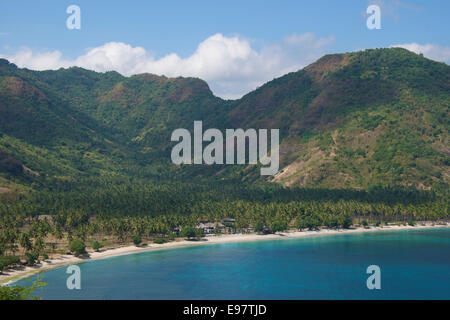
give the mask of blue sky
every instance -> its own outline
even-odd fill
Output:
[[[433,59],[450,63],[450,43],[449,39],[450,21],[447,16],[450,11],[450,1],[444,0],[415,1],[411,0],[356,0],[272,1],[236,0],[218,1],[211,0],[181,1],[122,1],[82,0],[28,1],[2,1],[0,15],[0,55],[23,67],[40,70],[77,65],[98,71],[116,70],[126,75],[148,72],[170,76],[195,76],[205,79],[218,96],[236,98],[273,78],[305,66],[326,53],[344,52],[377,47],[387,47],[400,44],[413,51],[420,52]],[[81,8],[81,30],[70,30],[66,28],[66,8],[73,3]],[[369,30],[366,26],[366,9],[372,3],[381,7],[381,30]]]

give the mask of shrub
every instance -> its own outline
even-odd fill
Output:
[[[264,227],[263,223],[259,221],[255,223],[254,230],[256,232],[262,232]]]
[[[96,251],[96,252],[100,251],[98,250],[104,246],[99,242],[100,241],[95,240],[93,241],[92,241],[91,245],[92,249]]]
[[[271,230],[275,233],[275,232],[279,232],[287,230],[287,226],[286,223],[279,221],[274,221],[271,226]]]
[[[167,242],[167,240],[163,238],[157,238],[152,241],[156,244],[163,244]]]
[[[106,247],[110,245],[110,241],[109,243],[108,239],[104,238],[106,239],[103,239],[100,243],[101,247]]]
[[[305,221],[301,216],[298,216],[295,221],[295,228],[296,228],[300,230],[307,228]]]
[[[196,235],[196,230],[194,228],[190,227],[183,227],[183,228],[180,235],[183,237],[189,238],[187,239],[194,238]]]
[[[75,239],[70,242],[69,249],[75,256],[79,256],[87,253],[86,250],[86,246],[84,242],[80,239]]]
[[[10,266],[21,263],[19,257],[15,256],[0,256],[0,274],[1,274],[3,270]]]
[[[137,246],[142,243],[142,239],[140,235],[136,235],[132,237],[134,238],[132,239],[134,244]]]
[[[32,266],[35,265],[38,259],[39,255],[36,253],[31,253],[27,252],[26,254],[25,252],[25,256],[27,263],[28,261],[28,265]]]
[[[343,216],[345,217],[340,217],[339,220],[339,224],[342,228],[346,229],[350,228],[353,223],[353,222],[352,218],[348,215]]]
[[[41,300],[41,298],[36,296],[32,297],[32,293],[38,288],[48,285],[41,281],[44,275],[41,275],[33,282],[31,286],[24,286],[26,287],[18,286],[0,286],[0,301],[10,300],[8,301],[17,300]]]
[[[175,233],[171,232],[169,232],[168,237],[170,240],[174,240],[176,237]]]
[[[321,225],[320,221],[316,218],[309,216],[305,218],[305,226],[310,230],[317,230],[320,226]]]

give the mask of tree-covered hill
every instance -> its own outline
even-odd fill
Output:
[[[432,61],[401,48],[369,50],[361,52],[325,56],[310,66],[270,82],[236,102],[230,114],[230,120],[235,126],[280,128],[283,136],[281,155],[284,168],[274,180],[285,185],[335,187],[367,187],[374,184],[392,184],[409,185],[427,190],[433,186],[449,184],[449,155],[450,67],[445,64]]]
[[[281,132],[281,170],[272,180],[288,186],[335,188],[368,188],[374,185],[404,185],[421,189],[444,188],[448,185],[450,148],[448,139],[450,96],[450,66],[432,61],[402,48],[368,50],[354,53],[327,55],[304,69],[273,80],[238,100],[226,101],[214,96],[204,81],[192,78],[170,78],[148,74],[125,77],[115,72],[99,73],[78,68],[39,72],[19,68],[5,60],[0,60],[0,150],[39,176],[11,170],[2,165],[0,173],[3,183],[33,184],[78,179],[82,177],[101,177],[146,178],[161,181],[202,176],[213,180],[227,178],[251,181],[261,180],[256,169],[245,166],[219,167],[213,166],[177,167],[170,163],[171,133],[176,128],[192,129],[194,120],[203,120],[204,128],[279,128]]]
[[[78,68],[39,72],[19,68],[0,58],[0,271],[18,263],[19,256],[32,265],[40,258],[64,253],[69,249],[80,255],[85,249],[85,241],[93,251],[108,245],[123,244],[136,239],[161,243],[180,237],[202,236],[202,230],[194,228],[202,221],[209,221],[219,226],[225,217],[234,221],[219,232],[243,232],[268,230],[283,231],[288,229],[347,228],[354,224],[368,225],[394,222],[413,225],[418,221],[437,221],[448,220],[450,146],[448,141],[450,96],[449,66],[429,60],[402,49],[379,49],[326,56],[304,69],[273,80],[238,100],[225,101],[213,95],[204,81],[191,78],[169,78],[147,74],[125,77],[115,72],[99,73]],[[172,130],[179,128],[192,129],[195,120],[202,120],[205,128],[273,128],[281,130],[281,171],[268,183],[256,166],[173,165],[170,158]]]

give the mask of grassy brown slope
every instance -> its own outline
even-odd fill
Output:
[[[449,183],[449,143],[448,139],[450,95],[449,66],[429,60],[403,49],[378,49],[355,53],[326,56],[302,70],[270,82],[236,103],[236,107],[229,115],[232,122],[243,127],[257,127],[280,128],[283,139],[280,152],[283,170],[272,180],[290,186],[316,186],[332,188],[362,188],[377,184],[406,185],[424,189]]]

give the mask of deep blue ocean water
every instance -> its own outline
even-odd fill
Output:
[[[43,280],[49,285],[36,291],[36,295],[49,299],[450,299],[450,229],[439,229],[396,231],[384,231],[372,233],[332,235],[298,239],[219,244],[163,250],[116,257],[79,264],[81,271],[81,290],[69,290],[65,284],[69,276],[66,272],[67,267],[46,272]],[[369,276],[366,272],[368,265],[378,265],[381,269],[381,290],[369,290],[365,282]],[[18,285],[29,285],[29,281],[21,280]]]

